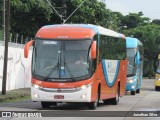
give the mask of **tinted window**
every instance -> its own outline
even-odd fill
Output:
[[[122,39],[113,37],[105,36],[101,36],[100,39],[100,57],[103,59],[111,59],[116,60],[121,59],[119,60],[124,59],[126,58],[126,41]]]

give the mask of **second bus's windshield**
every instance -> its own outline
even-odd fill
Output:
[[[128,70],[127,75],[131,75],[134,74],[135,71],[134,70],[135,64],[134,66],[134,61],[136,53],[136,49],[132,48],[130,48],[128,49],[127,50],[128,64]]]
[[[159,59],[157,63],[159,64],[157,64],[157,68],[156,72],[160,74],[160,61]]]
[[[33,56],[33,67],[32,65],[33,70],[33,74],[39,76],[44,77],[42,78],[55,79],[61,78],[67,79],[71,79],[75,78],[82,77],[89,75],[89,62],[88,58],[90,43],[91,45],[91,40],[81,40],[72,41],[67,40],[65,41],[60,41],[42,40],[36,40],[35,42],[35,46]]]

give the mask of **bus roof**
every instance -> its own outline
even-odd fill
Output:
[[[136,38],[128,37],[126,37],[126,42],[127,46],[126,44],[127,48],[135,48],[139,45],[143,45],[142,46],[144,45]]]
[[[36,36],[36,38],[40,38],[57,39],[76,39],[74,38],[79,39],[91,39],[93,38],[95,34],[100,34],[110,36],[122,38],[126,38],[125,37],[124,35],[108,29],[104,28],[100,26],[89,24],[60,24],[58,25],[48,25],[41,28],[40,29],[37,33]]]

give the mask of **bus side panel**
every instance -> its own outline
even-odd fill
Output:
[[[100,80],[101,88],[101,93],[100,98],[101,100],[105,99],[114,98],[114,96],[115,96],[113,91],[114,91],[115,84],[114,86],[110,88],[107,84],[105,80],[103,71],[102,67],[102,63],[101,62],[98,66],[98,79]]]
[[[123,96],[125,94],[126,88],[127,72],[128,65],[127,67],[128,63],[127,65],[127,60],[121,60],[120,69],[119,67],[119,72],[120,86],[120,96]]]
[[[101,100],[106,99],[114,98],[116,95],[117,94],[118,82],[120,82],[120,96],[123,96],[125,94],[126,86],[126,78],[127,66],[126,68],[127,64],[127,60],[123,60],[119,61],[119,66],[117,63],[117,69],[116,67],[117,73],[117,75],[115,72],[114,79],[116,80],[113,80],[112,84],[108,83],[110,82],[106,80],[106,77],[112,77],[113,74],[110,75],[109,72],[113,72],[114,71],[116,72],[112,66],[109,70],[109,67],[110,61],[116,61],[114,60],[109,60],[109,62],[107,62],[107,66],[108,68],[107,70],[108,76],[105,77],[104,70],[103,63],[100,63],[98,67],[98,77],[100,81],[101,85],[101,98],[100,98]]]
[[[114,98],[116,96],[118,85],[118,81],[119,71],[120,61],[118,60],[102,60],[102,61],[98,66],[98,75],[101,85],[101,100],[106,99]]]

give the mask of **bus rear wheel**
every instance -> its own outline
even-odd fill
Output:
[[[111,99],[110,101],[110,99],[105,99],[107,100],[103,100],[104,104],[106,105],[110,104]]]
[[[120,89],[119,87],[118,87],[116,95],[116,97],[111,99],[110,101],[112,105],[117,105],[119,101]]]

